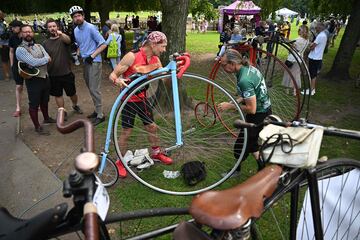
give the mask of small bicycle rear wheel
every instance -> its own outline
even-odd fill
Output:
[[[108,156],[106,158],[106,162],[105,167],[102,173],[101,174],[97,173],[96,174],[100,179],[104,186],[108,188],[109,187],[113,186],[117,181],[119,177],[119,174],[116,165],[112,159]],[[99,158],[101,158],[101,155],[99,155]]]
[[[243,147],[240,151],[240,158],[235,159],[233,150],[237,135],[239,131],[232,126],[235,119],[245,119],[239,106],[235,103],[233,110],[221,113],[221,120],[214,122],[218,116],[216,106],[221,102],[236,102],[234,98],[216,83],[204,77],[192,74],[184,74],[183,79],[178,79],[179,89],[182,141],[182,145],[176,145],[176,129],[174,113],[173,94],[171,84],[171,74],[156,77],[137,84],[122,101],[116,114],[113,130],[115,149],[130,174],[143,184],[155,190],[165,193],[179,195],[187,195],[194,194],[214,188],[223,182],[235,171],[244,152],[246,144],[246,129],[242,135]],[[127,151],[135,151],[141,149],[147,149],[150,154],[155,141],[174,162],[168,166],[159,162],[148,164],[148,168],[142,170],[123,159]],[[179,175],[184,164],[191,161],[199,161],[204,163],[206,171],[206,177],[194,185],[186,184],[183,177]],[[200,106],[204,107],[208,106],[210,117],[209,123],[197,120]],[[133,102],[132,100],[137,100],[142,89],[146,89],[146,93],[142,92],[142,96],[148,96],[147,92],[153,92],[151,102],[150,104],[147,98],[142,98],[143,102]],[[210,106],[202,103],[207,103],[207,98],[203,91],[210,86],[213,94]],[[167,178],[163,175],[170,170],[175,178]],[[152,89],[160,87],[160,91]]]

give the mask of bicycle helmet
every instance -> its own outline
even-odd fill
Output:
[[[77,6],[73,6],[69,9],[69,13],[71,17],[72,16],[76,13],[80,13],[79,12],[83,13],[85,11],[81,8],[83,7]]]

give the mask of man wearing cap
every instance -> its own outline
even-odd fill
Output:
[[[91,119],[93,124],[97,125],[105,120],[102,107],[102,98],[100,90],[101,82],[102,62],[101,53],[107,46],[104,39],[98,30],[97,27],[85,21],[84,16],[84,12],[82,8],[78,6],[74,6],[70,8],[69,13],[71,16],[75,25],[78,25],[74,30],[75,39],[78,45],[80,50],[80,54],[84,61],[84,77],[86,84],[88,88],[94,104],[95,110],[92,114],[86,116]]]
[[[15,20],[9,24],[12,30],[12,35],[10,36],[9,43],[9,47],[10,49],[9,54],[10,64],[13,75],[16,85],[16,109],[14,113],[13,112],[13,117],[20,117],[21,113],[21,101],[23,89],[24,79],[19,75],[18,70],[18,63],[17,59],[15,55],[16,48],[22,43],[20,27],[23,25],[21,21]]]
[[[162,153],[159,144],[159,139],[157,135],[157,126],[154,122],[153,118],[153,114],[150,107],[149,108],[144,90],[130,98],[126,106],[124,107],[123,112],[129,112],[129,115],[122,114],[122,130],[119,139],[120,150],[123,156],[127,150],[127,141],[131,134],[136,115],[139,115],[144,125],[145,130],[149,133],[148,137],[152,147],[151,158],[160,161],[165,164],[172,164],[172,159]],[[148,35],[142,47],[136,52],[128,52],[110,75],[109,78],[113,83],[121,88],[126,87],[129,82],[128,77],[136,72],[135,67],[153,64],[157,64],[161,67],[161,63],[159,59],[160,54],[166,51],[167,41],[166,35],[161,32],[155,31]],[[122,177],[126,176],[126,172],[121,163],[118,159],[116,163],[118,167],[119,173]]]
[[[48,108],[50,85],[50,81],[48,77],[47,64],[51,61],[50,57],[43,47],[39,44],[34,44],[34,33],[30,25],[23,25],[21,28],[21,32],[23,40],[16,50],[16,58],[20,61],[26,63],[30,67],[34,68],[35,67],[40,70],[38,74],[25,81],[26,86],[28,94],[29,104],[29,112],[30,116],[35,128],[35,131],[40,135],[49,135],[50,133],[43,128],[40,124],[38,118],[38,111],[39,105],[44,118],[44,124],[55,123],[56,121],[48,116]]]

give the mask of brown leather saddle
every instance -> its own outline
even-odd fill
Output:
[[[265,168],[241,184],[229,189],[221,191],[210,191],[202,193],[193,198],[189,212],[198,223],[206,225],[219,230],[229,230],[238,228],[245,224],[250,218],[258,218],[262,213],[264,200],[272,195],[278,185],[278,181],[282,171],[281,167],[277,165],[272,165]]]
[[[159,63],[153,63],[155,64],[143,65],[138,65],[134,66],[134,71],[135,69],[136,73],[142,74],[146,74],[151,72],[157,69],[161,68],[161,64]]]

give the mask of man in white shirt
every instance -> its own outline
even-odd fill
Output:
[[[311,51],[310,52],[308,56],[309,60],[309,71],[311,79],[311,93],[309,89],[305,90],[305,94],[309,94],[314,95],[315,93],[316,79],[317,75],[320,71],[322,65],[322,61],[325,47],[326,47],[327,41],[327,37],[325,31],[325,27],[324,23],[320,22],[318,22],[316,26],[316,31],[318,34],[315,40],[310,46]]]

